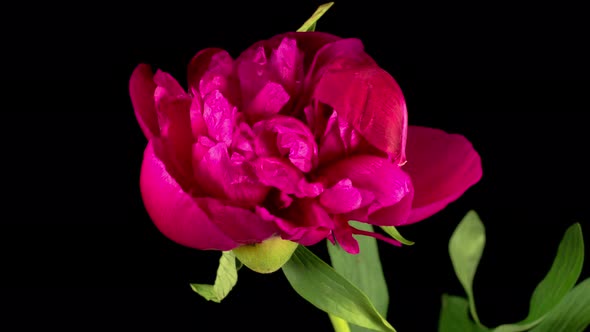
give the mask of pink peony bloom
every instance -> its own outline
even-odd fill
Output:
[[[395,243],[384,236],[355,229],[347,221],[354,220],[381,226],[401,226],[422,220],[441,210],[479,180],[482,174],[480,157],[465,137],[429,128],[408,126],[405,100],[398,84],[365,53],[361,42],[356,39],[344,39],[321,32],[291,32],[256,43],[234,60],[225,50],[212,48],[201,51],[191,61],[188,68],[188,91],[184,89],[169,74],[159,71],[154,74],[148,65],[140,65],[134,70],[130,82],[130,95],[138,122],[148,140],[141,171],[140,186],[145,207],[158,229],[171,240],[192,248],[214,250],[229,250],[245,244],[259,243],[275,235],[307,246],[327,238],[337,242],[349,253],[358,253],[358,245],[352,234],[370,235]]]

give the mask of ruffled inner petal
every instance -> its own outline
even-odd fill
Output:
[[[216,198],[229,200],[233,204],[245,207],[252,207],[262,203],[270,188],[259,181],[252,166],[235,152],[230,159],[227,149],[227,146],[223,143],[218,143],[211,147],[202,155],[201,159],[196,165],[194,174],[200,188],[205,194]],[[194,152],[206,150],[206,146],[195,148]]]
[[[290,94],[294,94],[299,88],[302,82],[303,74],[303,53],[298,48],[296,39],[287,37],[286,37],[281,40],[280,45],[272,51],[270,60],[271,66],[278,80],[286,89]]]
[[[255,155],[254,134],[252,130],[248,124],[244,122],[240,122],[237,126],[236,130],[234,132],[231,145],[232,151],[238,152],[248,160],[254,159]]]
[[[251,122],[255,122],[273,115],[279,113],[289,100],[290,96],[280,84],[273,82],[268,82],[257,94],[248,107],[245,112],[249,117]]]
[[[237,108],[231,105],[219,90],[214,90],[204,98],[203,118],[208,130],[209,137],[219,142],[224,142],[228,147],[232,144],[233,132],[235,128],[235,123]]]
[[[255,98],[258,93],[272,78],[272,73],[269,67],[268,61],[265,49],[261,42],[256,44],[256,45],[243,52],[236,61],[237,73],[241,94],[241,98],[243,105],[250,105],[251,101]]]
[[[295,118],[278,115],[269,119],[256,123],[253,128],[254,132],[257,137],[257,153],[262,156],[278,156],[286,156],[294,166],[304,172],[308,172],[317,166],[318,159],[318,148],[310,129],[303,123]]]
[[[276,188],[285,194],[290,195],[294,195],[297,197],[317,197],[323,190],[323,186],[319,183],[308,183],[300,170],[296,168],[284,158],[268,157],[261,157],[254,161],[253,163],[257,177],[262,184]]]

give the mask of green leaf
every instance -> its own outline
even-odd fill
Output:
[[[477,323],[480,323],[476,310],[473,294],[473,281],[485,244],[485,229],[479,217],[475,211],[471,210],[466,215],[454,231],[449,242],[449,252],[455,272],[465,291],[468,298],[470,311],[473,318]]]
[[[303,246],[298,246],[291,259],[281,268],[294,290],[306,300],[318,308],[334,316],[344,319],[353,324],[371,329],[390,332],[395,330],[379,313],[366,295],[313,253]]]
[[[404,238],[394,226],[381,226],[381,229],[384,231],[394,239],[405,245],[412,245],[415,243],[412,241],[408,240]]]
[[[589,277],[575,287],[568,293],[564,297],[559,304],[548,313],[540,324],[531,330],[531,332],[584,332],[590,324],[590,279]]]
[[[207,300],[219,303],[226,297],[237,282],[237,266],[242,264],[237,264],[233,252],[229,251],[224,251],[221,256],[216,278],[213,285],[203,284],[190,284],[192,289]]]
[[[387,310],[389,301],[388,288],[384,277],[376,239],[368,236],[354,236],[358,242],[360,250],[359,254],[351,255],[345,251],[339,246],[326,241],[332,265],[336,271],[367,295],[377,310],[383,317],[387,317]],[[366,231],[373,232],[373,227],[369,224],[351,221],[351,226]],[[352,325],[349,329],[354,332],[370,331],[367,329]]]
[[[553,309],[575,285],[581,273],[584,259],[584,246],[583,237],[580,225],[577,222],[568,228],[560,243],[555,259],[548,273],[535,289],[531,298],[528,316],[522,321],[517,323],[498,326],[495,330],[497,332],[511,332],[526,331],[538,324],[546,318],[543,316]]]
[[[318,8],[314,13],[297,31],[298,32],[310,32],[315,31],[316,26],[316,22],[323,16],[334,3],[335,2],[331,2],[320,5]]]
[[[467,299],[461,297],[444,294],[442,298],[442,305],[439,320],[438,332],[471,332],[490,331],[486,328],[477,324],[469,318],[469,304]]]

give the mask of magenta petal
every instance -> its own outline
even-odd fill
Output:
[[[360,250],[358,242],[353,236],[353,228],[349,225],[347,221],[340,220],[337,225],[334,231],[334,236],[338,245],[347,252],[351,254],[359,254]]]
[[[229,205],[218,200],[209,198],[196,198],[199,205],[217,227],[235,241],[241,244],[251,244],[261,242],[278,233],[279,231],[275,224],[262,218],[253,212],[247,209]]]
[[[160,129],[160,135],[174,169],[169,169],[185,189],[192,178],[192,160],[191,155],[192,145],[194,141],[190,121],[190,106],[192,101],[175,79],[168,74],[161,71],[157,71],[154,77],[154,81],[157,85],[154,95]]]
[[[287,156],[291,163],[303,172],[308,172],[317,165],[317,160],[318,148],[314,138],[309,128],[302,122],[297,119],[286,116],[278,115],[266,120],[261,121],[254,125],[253,129],[257,137],[257,153],[262,156],[272,155],[274,149],[270,146],[274,135],[277,152],[282,156]]]
[[[301,199],[294,202],[287,210],[285,218],[278,218],[274,221],[281,230],[281,234],[282,238],[300,243],[305,246],[312,245],[326,238],[334,227],[334,222],[324,209],[312,199]]]
[[[272,78],[265,50],[263,46],[258,46],[249,49],[243,52],[236,61],[237,73],[240,85],[242,101],[243,105],[249,105],[251,101],[255,98],[258,93]]]
[[[450,134],[438,129],[415,126],[410,126],[408,132],[407,150],[408,162],[403,168],[411,176],[415,191],[412,209],[409,222],[416,222],[424,219],[434,214],[459,197],[470,187],[479,181],[482,175],[482,167],[480,157],[471,144],[464,136],[457,134]]]
[[[381,208],[393,205],[399,202],[407,195],[411,192],[411,181],[409,176],[396,165],[392,164],[389,160],[370,155],[356,155],[346,159],[335,163],[321,170],[321,175],[329,188],[343,179],[350,179],[352,185],[360,191],[367,191],[373,193],[374,199],[367,208],[367,213],[370,214]]]
[[[204,98],[203,117],[205,123],[208,129],[209,136],[219,142],[222,142],[229,146],[231,145],[233,133],[235,126],[235,121],[237,108],[231,105],[227,99],[223,96],[219,90],[213,91]]]
[[[336,112],[332,110],[332,115],[328,119],[326,124],[325,133],[320,137],[319,148],[319,158],[320,164],[327,164],[331,161],[338,159],[344,156],[345,148],[344,143],[341,138],[339,134],[338,123],[338,117]]]
[[[260,182],[268,186],[274,187],[287,194],[294,194],[297,190],[297,184],[303,177],[300,171],[288,162],[288,161],[281,158],[271,157],[262,157],[257,159],[253,164],[254,164],[257,176]]]
[[[375,67],[369,67],[329,71],[323,74],[315,89],[313,97],[317,100],[330,106],[371,144],[380,150],[390,155],[395,162],[402,164],[404,160],[404,136],[407,125],[407,113],[405,101],[401,90],[393,78],[381,68]]]
[[[366,148],[370,147],[357,131],[347,122],[341,117],[339,117],[337,112],[333,111],[331,116],[328,118],[324,135],[320,138],[319,153],[320,164],[325,164],[337,159],[341,159],[353,154],[361,146]]]
[[[239,153],[249,160],[255,157],[254,142],[254,134],[252,130],[248,124],[242,121],[237,127],[233,135],[231,149]]]
[[[399,241],[392,238],[379,233],[366,231],[354,228],[352,228],[353,235],[354,234],[366,236],[369,236],[379,240],[381,240],[388,243],[396,246],[400,246],[403,245]]]
[[[409,182],[410,192],[402,198],[402,200],[395,204],[390,206],[384,207],[370,214],[368,217],[367,223],[383,226],[400,226],[408,223],[409,218],[412,210],[412,204],[414,196],[414,190],[412,184]]]
[[[134,70],[131,76],[129,84],[129,91],[136,118],[144,134],[148,140],[155,136],[158,137],[160,133],[154,98],[154,92],[156,88],[156,85],[153,80],[153,74],[149,65],[139,64]]]
[[[302,173],[290,163],[286,159],[273,157],[262,157],[253,162],[258,180],[264,185],[273,187],[278,189],[285,194],[294,195],[298,197],[317,197],[323,190],[322,184],[308,183]]]
[[[194,174],[201,190],[207,194],[217,198],[230,200],[233,204],[247,207],[253,207],[262,202],[268,192],[269,188],[258,181],[254,168],[241,158],[230,158],[228,154],[227,148],[224,143],[218,143],[214,146],[209,148],[207,152],[203,154],[202,158],[196,165]],[[204,147],[194,148],[193,153],[201,153]]]
[[[355,38],[347,38],[328,43],[318,50],[313,60],[312,66],[306,78],[306,82],[312,83],[323,74],[327,70],[338,70],[354,68],[376,67],[376,63],[369,55],[364,52],[364,46],[360,40]]]
[[[272,82],[268,82],[257,94],[255,98],[251,102],[246,112],[253,122],[259,119],[265,118],[278,113],[289,100],[289,95],[285,90],[282,85]]]
[[[190,108],[190,121],[193,137],[194,139],[198,139],[201,136],[208,134],[208,129],[203,117],[203,107],[201,98],[197,95],[198,96],[194,96]]]
[[[294,93],[301,84],[303,76],[303,53],[298,49],[296,39],[285,37],[277,48],[272,51],[270,62],[275,74],[278,78],[282,85],[284,85],[290,93]]]
[[[213,90],[219,90],[226,93],[229,77],[232,71],[233,65],[233,59],[225,50],[217,48],[207,48],[197,53],[191,60],[189,64],[187,77],[189,86],[194,96],[198,95],[203,97]]]
[[[230,250],[239,244],[231,239],[218,228],[190,195],[183,191],[181,187],[167,171],[165,165],[155,151],[159,143],[155,138],[149,142],[144,153],[144,157],[141,170],[140,185],[143,201],[147,211],[157,228],[168,238],[182,245],[203,250]]]
[[[354,210],[360,207],[362,202],[362,196],[358,189],[354,188],[350,179],[343,179],[330,188],[326,189],[319,198],[321,204],[329,213],[338,214],[349,212]]]

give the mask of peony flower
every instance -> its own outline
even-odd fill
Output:
[[[441,210],[479,180],[482,174],[480,157],[466,138],[436,129],[407,125],[408,119],[404,97],[396,81],[369,56],[358,39],[345,39],[321,32],[290,32],[256,43],[234,59],[223,49],[209,48],[197,53],[188,66],[188,89],[184,89],[171,75],[142,64],[135,69],[130,79],[130,95],[138,122],[148,141],[141,168],[140,187],[144,204],[153,222],[164,235],[181,245],[204,250],[227,250],[277,237],[307,246],[328,238],[350,253],[358,253],[359,247],[352,234],[368,235],[396,244],[394,239],[350,227],[349,219],[380,226],[402,226],[422,220]]]

